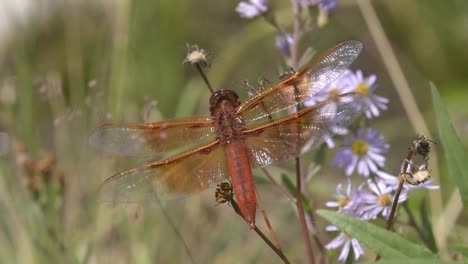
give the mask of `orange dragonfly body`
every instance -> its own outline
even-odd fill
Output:
[[[100,201],[117,202],[138,202],[157,199],[171,199],[180,198],[213,186],[230,178],[232,182],[235,196],[242,214],[251,228],[255,227],[256,198],[252,172],[252,168],[264,167],[276,162],[297,157],[319,145],[332,135],[331,130],[344,129],[354,121],[363,111],[363,94],[353,92],[335,96],[307,108],[304,103],[325,88],[342,74],[361,52],[362,44],[356,41],[346,41],[329,50],[310,62],[303,68],[269,87],[248,98],[242,104],[236,93],[227,89],[218,90],[210,96],[210,116],[194,116],[152,123],[110,124],[97,128],[90,137],[90,143],[98,148],[114,153],[129,156],[153,157],[152,161],[148,161],[135,168],[119,173],[106,180],[100,188],[99,197]],[[164,158],[154,158],[178,150],[179,154]]]

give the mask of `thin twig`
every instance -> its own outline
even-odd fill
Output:
[[[306,223],[302,200],[302,192],[300,187],[302,186],[302,178],[300,166],[300,158],[296,158],[296,179],[297,185],[296,206],[298,210],[298,213],[301,225],[303,235],[305,243],[306,243],[306,249],[309,261],[309,263],[315,263],[315,260],[314,255],[312,249],[311,240],[310,240],[308,228]]]
[[[396,209],[398,204],[399,196],[403,188],[404,182],[405,182],[403,177],[399,176],[398,178],[399,182],[398,188],[397,188],[392,207],[389,217],[387,220],[386,227],[387,230],[390,230],[392,226]],[[403,164],[401,171],[399,175],[401,175],[407,172],[411,160],[414,154],[414,152],[411,148],[408,152]]]
[[[386,228],[388,230],[390,230],[392,226],[394,219],[395,214],[399,199],[399,197],[403,188],[404,182],[403,178],[399,177],[399,184],[397,189],[395,195],[391,210],[389,218],[387,219]]]
[[[291,60],[291,65],[293,68],[297,68],[298,64],[299,50],[299,44],[302,33],[302,21],[300,11],[301,11],[301,7],[297,0],[291,0],[291,3],[294,17],[293,34],[292,32],[293,43],[290,48],[291,48],[290,58]]]
[[[257,234],[274,250],[283,261],[285,263],[289,264],[290,262],[287,258],[283,253],[283,252],[277,249],[274,245],[263,233],[256,225],[254,228],[254,229]]]
[[[296,168],[296,187],[297,191],[296,198],[296,206],[298,210],[298,216],[300,221],[309,263],[315,263],[315,258],[313,253],[312,246],[306,221],[304,211],[302,200],[302,181],[300,157],[295,158]],[[292,34],[293,41],[291,47],[290,61],[291,67],[298,68],[299,44],[302,33],[301,7],[297,0],[291,0],[291,4],[294,17],[293,33]],[[299,111],[300,109],[300,105],[299,103],[296,110]],[[297,142],[298,146],[300,145],[300,142]]]
[[[263,233],[256,225],[254,228],[254,229],[257,234],[267,243],[270,247],[283,261],[285,263],[289,264],[290,262],[281,250],[276,247]],[[231,200],[230,202],[235,212],[241,217],[245,220],[244,216],[242,214],[238,205],[235,200]]]
[[[200,67],[200,63],[196,62],[198,63],[195,63],[197,69],[202,77],[204,81],[211,93],[215,92],[214,91],[208,79],[201,66]]]
[[[263,216],[268,229],[271,235],[272,239],[273,239],[278,250],[282,251],[282,249],[275,233],[271,225],[267,215],[264,209],[263,204],[258,193],[256,189],[255,188],[255,193],[258,205]]]
[[[392,226],[394,219],[399,199],[399,197],[403,188],[405,181],[403,177],[399,176],[398,178],[399,182],[395,195],[390,214],[387,220],[386,227],[387,230],[390,230]],[[412,158],[414,154],[414,152],[411,148],[408,152],[403,164],[401,171],[399,175],[403,175],[402,174],[407,172],[409,165],[409,163]],[[375,262],[379,260],[381,256],[377,255],[375,259]]]

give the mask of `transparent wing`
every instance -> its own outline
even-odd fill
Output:
[[[151,123],[117,124],[107,124],[96,129],[89,138],[89,143],[102,150],[121,155],[128,156],[148,156],[162,153],[184,147],[192,146],[206,143],[215,137],[212,117],[196,116]]]
[[[285,117],[249,126],[245,133],[245,143],[251,151],[251,163],[253,167],[263,167],[276,162],[293,158],[311,150],[321,144],[335,132],[348,126],[364,111],[364,95],[357,93],[348,93],[328,100]]]
[[[244,122],[248,124],[286,115],[292,112],[296,106],[303,103],[318,93],[339,77],[357,57],[362,49],[362,43],[355,41],[347,41],[336,46],[323,53],[310,62],[298,72],[257,94],[248,98],[237,110],[237,114],[243,117]]]
[[[224,152],[224,148],[220,146],[218,142],[214,142],[210,144],[193,151],[189,151],[168,159],[146,164],[140,167],[123,172],[115,175],[106,180],[100,188],[98,200],[102,202],[140,202],[160,199],[164,200],[182,198],[205,189],[209,187],[225,180],[228,175],[228,172]]]

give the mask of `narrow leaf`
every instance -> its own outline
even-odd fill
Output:
[[[445,157],[447,161],[449,173],[455,182],[459,190],[465,205],[465,207],[468,203],[468,168],[467,155],[463,145],[456,134],[450,120],[447,109],[436,87],[431,82],[431,87],[434,109],[436,116],[436,121],[439,133],[440,140],[444,150]]]
[[[423,229],[425,232],[426,241],[425,242],[429,249],[433,252],[437,252],[437,249],[434,237],[432,230],[432,225],[429,218],[429,213],[427,212],[426,199],[422,197],[420,204],[420,208],[419,213],[420,211],[420,217],[422,221]]]
[[[384,258],[435,258],[435,256],[426,248],[407,240],[399,235],[382,228],[376,226],[372,224],[341,213],[323,210],[318,210],[317,213],[331,223],[338,227],[348,235],[357,239],[358,241]]]
[[[400,259],[382,260],[376,263],[381,264],[399,264],[403,263],[408,264],[459,264],[460,262],[449,261],[445,261],[438,259],[431,258],[429,259],[421,259],[423,258],[411,259],[406,258],[404,259]],[[377,262],[367,262],[370,264],[374,264]]]

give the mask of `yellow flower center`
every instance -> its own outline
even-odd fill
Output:
[[[350,200],[346,197],[339,197],[337,200],[338,203],[340,208],[344,208],[349,202]]]
[[[368,94],[369,86],[368,84],[364,83],[360,83],[360,84],[356,86],[355,91],[356,92],[366,94]]]
[[[385,195],[381,195],[378,199],[378,202],[377,202],[379,206],[387,206],[391,204],[391,198],[389,194],[383,194]]]
[[[368,150],[368,146],[367,142],[366,142],[362,140],[357,140],[352,144],[351,148],[353,153],[354,154],[358,156],[363,156],[367,154]]]

